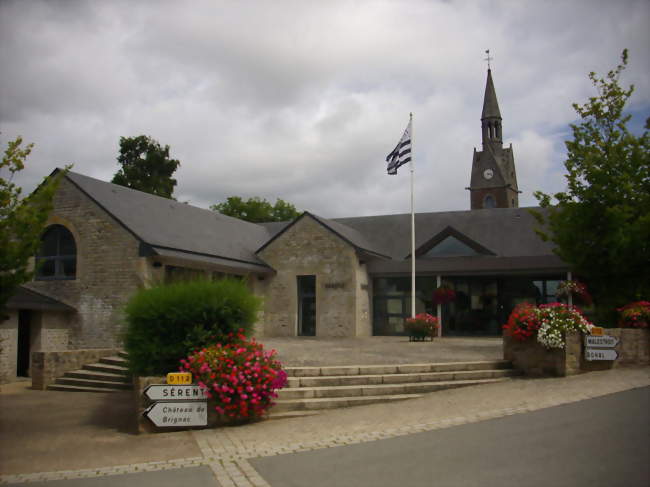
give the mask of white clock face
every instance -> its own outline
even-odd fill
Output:
[[[485,179],[489,180],[493,177],[494,173],[492,169],[486,169],[483,173],[483,175]]]

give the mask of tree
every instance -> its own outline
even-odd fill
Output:
[[[240,196],[232,196],[227,198],[226,202],[216,204],[211,206],[210,208],[223,214],[251,222],[255,223],[288,221],[293,219],[300,215],[294,205],[278,198],[273,206],[265,199],[254,197],[244,201]]]
[[[650,135],[650,118],[646,123],[646,129],[639,137],[631,133],[626,126],[632,116],[624,114],[624,108],[635,87],[624,89],[619,86],[619,77],[627,64],[627,50],[623,50],[620,65],[600,79],[594,72],[588,74],[598,93],[583,105],[572,104],[581,120],[571,126],[573,139],[566,142],[568,152],[565,164],[567,189],[554,195],[557,203],[553,204],[550,196],[541,192],[534,193],[541,206],[549,212],[544,216],[538,212],[536,216],[540,223],[547,224],[547,229],[538,231],[544,240],[550,239],[556,246],[555,252],[587,283],[597,303],[611,312],[627,302],[650,297]],[[611,322],[612,315],[603,317]]]
[[[134,137],[120,137],[120,154],[117,159],[122,168],[114,175],[112,183],[168,198],[172,198],[172,194],[177,181],[171,177],[181,163],[177,160],[169,158],[169,145],[162,147],[159,142],[145,135]]]
[[[8,143],[0,165],[0,321],[5,315],[5,308],[7,301],[21,284],[28,281],[33,275],[33,271],[29,269],[29,259],[34,256],[40,244],[40,238],[50,211],[55,190],[63,173],[59,171],[55,176],[47,178],[28,198],[21,199],[22,189],[13,182],[14,176],[24,168],[25,160],[31,152],[33,144],[22,145],[23,139],[19,137]]]

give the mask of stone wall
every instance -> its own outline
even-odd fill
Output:
[[[367,289],[361,289],[361,284],[368,282],[367,274],[360,264],[355,249],[309,215],[305,215],[268,246],[260,252],[260,257],[269,265],[276,270],[277,274],[267,279],[264,310],[264,335],[269,336],[297,336],[297,325],[298,301],[297,276],[316,275],[316,335],[324,337],[346,337],[370,334],[369,300]]]
[[[572,333],[566,336],[566,349],[547,349],[533,338],[523,342],[519,342],[504,334],[503,339],[503,349],[504,359],[512,362],[515,368],[530,376],[564,376],[576,374],[585,371],[605,370],[630,365],[650,365],[650,329],[618,329],[605,329],[605,335],[616,337],[620,340],[615,349],[618,353],[618,358],[613,361],[587,361],[584,357],[584,336],[579,333]]]
[[[117,355],[118,349],[90,349],[86,350],[54,351],[44,351],[32,352],[31,365],[32,389],[44,390],[58,378],[68,371],[79,369],[85,364],[98,362],[100,358],[108,356]]]
[[[139,256],[139,242],[112,217],[96,204],[67,179],[63,178],[54,198],[54,209],[47,224],[62,224],[74,235],[77,251],[77,270],[75,280],[35,280],[25,285],[76,308],[77,313],[69,314],[66,320],[69,347],[73,349],[119,347],[122,318],[121,307],[139,286],[143,285],[143,266],[147,266],[146,259]],[[43,329],[55,329],[45,322],[51,318],[48,314],[43,324]]]
[[[18,338],[18,312],[13,310],[9,312],[9,319],[0,322],[0,384],[11,382],[16,380],[17,362],[17,354],[18,348],[17,344]]]

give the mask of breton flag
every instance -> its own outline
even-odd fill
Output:
[[[389,175],[396,175],[399,167],[411,161],[411,140],[412,120],[410,120],[404,133],[397,145],[393,150],[386,158],[388,164],[387,169]]]

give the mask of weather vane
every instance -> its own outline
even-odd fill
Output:
[[[490,51],[488,48],[485,52],[487,56],[487,57],[483,59],[486,60],[488,64],[488,69],[490,69],[490,62],[493,58],[494,57],[490,57]]]

